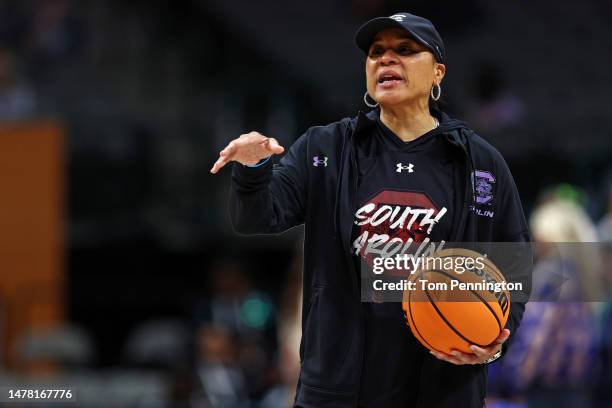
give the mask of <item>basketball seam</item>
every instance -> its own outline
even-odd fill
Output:
[[[444,316],[440,311],[431,297],[428,290],[426,288],[425,292],[431,304],[436,312],[440,317],[447,325],[450,329],[468,343],[475,344],[482,347],[486,347],[488,345],[483,345],[472,341],[467,338],[458,331]],[[471,290],[470,290],[489,310],[495,319],[501,331],[501,324],[498,318],[495,313],[492,309],[482,297],[478,294]],[[434,272],[438,272],[451,278],[452,280],[452,276],[443,271],[437,270],[428,270]]]
[[[485,257],[484,262],[490,267],[491,271],[492,272],[497,275],[498,280],[503,282],[507,282],[505,277],[501,272],[490,259]],[[454,255],[445,255],[440,258],[443,258],[466,257],[463,255],[456,255],[452,254]],[[511,294],[506,289],[506,292],[509,303],[511,298]],[[434,269],[430,270],[433,271]]]
[[[497,275],[498,280],[502,282],[508,282],[506,278],[493,262],[488,258],[484,257],[484,263],[489,266],[492,273],[496,275]],[[503,291],[507,294],[508,302],[511,302],[511,294],[508,290]]]
[[[428,345],[431,350],[438,350],[432,346],[421,334],[416,324],[412,313],[411,300],[412,295],[412,291],[411,290],[409,294],[408,305],[408,311],[410,315],[410,320],[414,323],[409,327],[414,328],[415,332],[416,331],[419,338]]]
[[[499,328],[502,329],[500,320],[499,319],[494,311],[489,305],[487,301],[477,293],[471,289],[468,290],[473,293],[489,310],[495,318]],[[438,272],[452,279],[453,279],[452,275],[451,275],[444,271],[436,270],[429,270],[433,272]],[[428,293],[427,289],[426,292]],[[463,282],[466,283],[468,282]]]
[[[447,320],[441,313],[431,298],[427,290],[425,292],[430,301],[430,303],[433,307],[436,312],[439,316],[446,324],[452,331],[465,341],[471,344],[475,344],[481,347],[485,347],[487,345],[483,345],[472,341],[467,338],[463,335],[456,329],[455,329],[453,325],[448,322]]]

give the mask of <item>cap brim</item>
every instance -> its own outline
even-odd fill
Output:
[[[390,28],[400,28],[404,30],[416,41],[429,48],[429,44],[423,44],[423,41],[416,35],[399,22],[389,17],[379,17],[371,20],[362,25],[357,31],[354,38],[356,44],[363,52],[367,54],[370,46],[376,34],[385,29]]]

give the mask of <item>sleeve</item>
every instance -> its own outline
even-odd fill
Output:
[[[520,325],[527,302],[531,292],[532,271],[534,254],[529,231],[516,185],[507,164],[500,155],[498,175],[499,184],[498,197],[498,205],[493,238],[495,250],[498,254],[496,263],[505,276],[507,282],[522,283],[522,290],[511,292],[510,313],[506,326],[511,332],[510,337],[502,346],[502,355],[506,353]]]
[[[279,233],[298,225],[304,222],[304,216],[308,175],[306,163],[307,145],[309,131],[300,137],[293,145],[277,165],[273,165],[273,160],[268,160],[255,167],[246,166],[234,162],[232,171],[229,202],[230,216],[233,228],[239,234],[256,234]]]

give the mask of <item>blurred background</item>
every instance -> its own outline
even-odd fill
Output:
[[[537,240],[544,242],[612,242],[612,109],[609,94],[612,89],[612,6],[605,0],[495,2],[480,0],[448,2],[380,0],[244,1],[232,0],[142,1],[0,0],[0,379],[0,385],[63,383],[76,390],[80,407],[289,407],[299,371],[301,229],[277,237],[237,237],[230,228],[227,209],[230,168],[213,177],[208,173],[222,146],[242,133],[256,129],[288,146],[310,126],[327,124],[365,109],[363,57],[351,41],[354,31],[369,18],[406,11],[430,18],[439,29],[448,49],[447,75],[442,86],[443,109],[462,119],[502,152],[512,171]],[[492,368],[489,406],[612,406],[612,313],[609,302],[563,309],[527,311],[524,339],[507,358],[508,369]],[[529,340],[578,330],[583,336],[542,346]],[[604,252],[595,271],[585,272],[575,260],[575,274],[598,273],[610,279],[610,258]],[[521,370],[518,385],[502,375],[511,369]],[[573,356],[567,364],[548,364],[552,356]],[[556,269],[544,256],[536,267]],[[548,225],[563,225],[560,231],[549,231]]]

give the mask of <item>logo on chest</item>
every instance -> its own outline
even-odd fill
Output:
[[[354,222],[358,229],[358,236],[353,243],[353,250],[367,261],[371,263],[373,256],[388,256],[407,253],[414,250],[414,245],[426,244],[430,242],[429,237],[433,229],[441,220],[448,210],[444,207],[440,209],[423,193],[385,190],[375,196],[356,211]]]
[[[414,172],[414,164],[410,163],[407,164],[409,165],[405,165],[401,162],[396,164],[396,172],[399,173],[405,172],[412,173]]]

